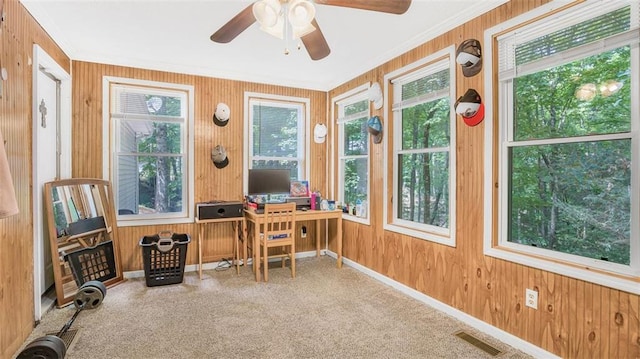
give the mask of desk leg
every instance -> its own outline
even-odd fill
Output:
[[[252,268],[254,275],[255,273],[255,242],[254,238],[255,224],[254,222],[246,222],[245,232],[246,234],[247,241],[252,243],[251,253],[252,263]]]
[[[201,281],[202,277],[202,241],[203,235],[204,225],[200,224],[198,224],[199,229],[198,240],[198,262],[199,278]]]
[[[317,219],[315,224],[315,228],[316,248],[316,257],[320,257],[320,246],[321,248],[320,241],[321,243],[320,234],[320,226],[321,220],[319,219]]]
[[[244,230],[243,228],[245,254],[244,255],[245,262],[244,264],[246,268],[248,265],[247,261],[248,259],[248,252],[249,248],[248,244],[250,240],[252,242],[251,230],[250,232],[250,230],[251,222],[246,221],[246,218],[243,222]],[[253,257],[253,252],[252,255]]]
[[[239,268],[239,237],[238,237],[240,224],[238,220],[238,222],[235,221],[231,224],[233,225],[234,243],[234,261],[236,268],[237,274],[239,274],[240,273]]]
[[[342,267],[342,254],[343,246],[342,225],[342,219],[343,218],[339,217],[336,219],[337,229],[337,233],[336,231],[337,239],[337,267],[340,268]]]
[[[259,238],[260,224],[257,222],[254,223],[253,248],[253,265],[255,272],[255,276],[256,282],[260,282],[260,249]]]
[[[248,238],[248,234],[246,231],[246,224],[244,218],[240,221],[241,230],[239,231],[242,233],[243,251],[243,266],[246,268],[248,265],[247,260],[248,262],[248,242],[247,244]]]

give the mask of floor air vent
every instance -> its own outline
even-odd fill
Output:
[[[500,350],[481,340],[463,331],[456,332],[454,335],[462,339],[478,348],[491,355],[496,356],[502,353]]]
[[[73,341],[78,331],[78,329],[69,329],[63,334],[62,334],[61,338],[65,344],[66,348],[68,349]],[[53,332],[51,333],[47,333],[47,335],[57,335],[58,332]]]

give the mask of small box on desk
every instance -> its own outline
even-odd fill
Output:
[[[261,204],[253,202],[245,202],[245,209],[246,209],[255,213],[260,214],[264,213],[264,204]]]
[[[239,201],[213,201],[209,202],[197,203],[196,210],[196,215],[199,220],[228,218],[235,218],[243,216],[243,204]]]

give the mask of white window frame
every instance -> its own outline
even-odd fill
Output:
[[[111,84],[120,84],[135,87],[147,87],[156,90],[180,91],[187,93],[187,116],[184,123],[183,136],[185,163],[186,169],[184,173],[183,194],[183,211],[179,213],[169,213],[148,215],[126,216],[116,215],[118,226],[135,226],[146,225],[192,223],[194,219],[194,123],[195,115],[194,86],[178,84],[107,76],[103,76],[103,129],[103,179],[111,181],[113,187],[112,192],[117,194],[117,169],[115,152],[117,148],[116,125],[111,119]]]
[[[456,77],[455,46],[449,46],[422,59],[385,75],[384,80],[384,102],[385,108],[390,108],[390,101],[396,102],[388,96],[390,86],[394,86],[393,82],[398,82],[414,80],[431,73],[429,69],[446,61],[448,64],[450,79],[449,96],[451,100],[450,121],[449,166],[449,228],[444,228],[398,219],[395,199],[398,181],[398,169],[397,156],[402,142],[401,117],[401,110],[393,110],[393,117],[394,135],[392,140],[393,150],[391,154],[392,158],[389,158],[389,151],[384,152],[384,168],[388,168],[388,162],[392,161],[393,172],[391,180],[392,186],[389,192],[389,175],[384,175],[383,182],[385,203],[392,203],[391,210],[392,218],[390,219],[388,206],[383,206],[384,229],[426,240],[454,247],[456,246],[456,131],[456,114],[453,108],[456,96]],[[384,136],[383,141],[387,149],[388,136]],[[385,129],[389,121],[384,121]],[[397,90],[393,95],[398,96]]]
[[[502,119],[496,122],[502,126],[496,130],[493,119],[495,116],[504,117],[503,113],[510,113],[510,101],[503,100],[497,105],[495,113],[492,105],[485,107],[485,165],[486,172],[484,187],[484,253],[487,255],[593,283],[640,295],[640,287],[637,282],[640,277],[640,245],[632,247],[630,267],[614,263],[609,264],[579,256],[546,250],[529,246],[524,250],[524,246],[508,242],[506,229],[507,203],[508,195],[506,187],[498,185],[507,183],[505,140],[508,136],[509,126],[505,125],[509,119]],[[560,1],[554,1],[485,31],[483,56],[486,64],[494,63],[493,55],[497,37],[508,33],[521,25],[540,19],[541,27],[557,25],[564,19],[584,21],[584,17],[577,15],[573,12],[592,5],[604,12],[610,12],[616,7],[632,4],[632,17],[638,17],[638,2],[618,2],[594,1],[577,4],[566,11],[557,11],[567,4]],[[494,94],[500,101],[501,95],[497,92],[505,93],[508,87],[492,82],[496,68],[485,66],[485,103],[494,103]],[[640,159],[640,123],[638,112],[632,110],[631,130],[629,134],[621,137],[632,139],[631,152],[634,159]],[[637,190],[631,197],[631,241],[639,241],[639,229],[638,222],[640,195]],[[637,72],[632,79],[631,108],[638,109],[640,100],[639,77]],[[640,180],[638,175],[640,168],[639,161],[632,161],[631,174],[633,188],[640,189]],[[632,66],[639,63],[640,51],[637,42],[631,49]],[[494,163],[494,132],[498,134],[498,161]],[[496,165],[500,169],[497,179],[493,179],[492,170]],[[598,135],[598,139],[611,138],[620,138],[620,135]],[[498,228],[493,228],[494,219],[493,214],[495,210],[498,217]],[[498,186],[498,201],[494,203],[494,189]],[[621,271],[622,266],[629,269]]]
[[[357,216],[347,213],[343,213],[343,219],[367,225],[370,225],[371,193],[370,189],[371,183],[371,150],[372,142],[369,135],[368,137],[369,143],[367,155],[347,156],[344,155],[344,123],[356,119],[351,117],[345,119],[343,114],[344,107],[364,100],[368,100],[367,117],[371,116],[371,105],[369,101],[368,93],[371,83],[366,83],[351,90],[336,96],[332,100],[332,117],[337,125],[338,129],[338,201],[344,205],[346,205],[344,197],[344,171],[343,160],[348,159],[363,158],[367,158],[367,175],[366,212],[366,216],[362,217]],[[362,118],[361,115],[356,118]]]
[[[285,158],[288,160],[297,160],[299,164],[298,169],[298,180],[308,180],[309,176],[309,167],[307,164],[307,154],[310,153],[309,135],[310,123],[310,99],[308,98],[277,95],[253,92],[244,92],[244,131],[245,137],[244,141],[243,178],[243,193],[248,194],[248,170],[252,168],[252,163],[255,157],[253,153],[253,130],[252,101],[258,101],[267,103],[271,106],[281,106],[287,108],[297,108],[298,112],[298,118],[303,120],[298,122],[297,158]],[[258,157],[262,160],[269,160],[271,159],[278,160],[282,158],[276,158]],[[316,184],[309,183],[310,189]]]

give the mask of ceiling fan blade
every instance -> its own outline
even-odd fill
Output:
[[[253,4],[251,4],[226,23],[210,37],[211,40],[218,43],[227,43],[231,41],[256,21],[252,10]]]
[[[315,19],[312,21],[312,25],[317,29],[306,35],[301,37],[301,39],[310,56],[312,60],[319,60],[329,55],[331,51],[325,38],[318,24]]]
[[[315,0],[315,3],[319,4],[352,8],[396,14],[402,14],[407,11],[411,4],[411,0]]]

